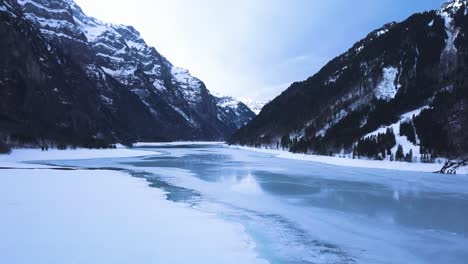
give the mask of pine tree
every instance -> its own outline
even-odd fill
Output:
[[[281,139],[281,147],[284,149],[288,149],[290,147],[291,141],[289,137],[289,135],[284,135]]]
[[[414,144],[416,144],[416,135],[414,126],[412,121],[407,121],[409,122],[401,122],[400,125],[400,135],[402,136],[406,136],[408,140]]]
[[[395,160],[399,161],[404,159],[404,153],[403,148],[399,143],[395,156]]]
[[[405,159],[407,162],[411,162],[412,161],[413,153],[412,149],[410,149],[410,151],[406,154]]]

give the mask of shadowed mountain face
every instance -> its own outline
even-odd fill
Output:
[[[249,121],[254,115],[248,108],[234,114],[235,120],[221,114],[225,111],[218,106],[218,98],[212,96],[201,80],[190,75],[188,71],[174,66],[154,48],[147,45],[134,28],[129,26],[107,24],[85,15],[72,0],[0,0],[0,95],[0,133],[11,142],[36,143],[44,140],[82,145],[113,142],[184,140],[222,140],[231,135],[238,127],[238,119]]]
[[[468,154],[468,12],[466,0],[456,0],[445,4],[440,10],[415,14],[400,23],[390,23],[371,33],[364,39],[358,42],[345,53],[332,60],[316,74],[304,81],[294,83],[283,93],[264,107],[261,113],[251,122],[236,133],[230,141],[231,143],[257,146],[261,145],[280,146],[294,151],[326,154],[344,151],[350,153],[356,147],[356,143],[381,127],[389,127],[393,124],[410,123],[415,135],[407,136],[422,153],[426,152],[436,156],[458,156]],[[381,144],[375,136],[376,148],[388,149],[395,146]],[[397,137],[406,135],[393,131]],[[411,116],[404,115],[413,112]]]
[[[256,116],[254,112],[252,112],[256,110],[250,108],[245,104],[237,99],[229,96],[217,96],[216,100],[218,108],[218,119],[222,120],[224,123],[228,124],[233,127],[241,128],[249,122]]]

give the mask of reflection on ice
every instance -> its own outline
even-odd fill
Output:
[[[400,194],[398,190],[394,190],[393,195],[393,197],[395,201],[399,201],[400,199]]]
[[[259,195],[263,193],[263,192],[260,186],[257,181],[251,174],[252,173],[248,173],[246,176],[242,177],[235,176],[229,177],[222,177],[221,179],[221,183],[229,185],[231,190],[232,190],[239,193],[250,195]]]

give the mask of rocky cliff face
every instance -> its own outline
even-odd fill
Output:
[[[0,129],[10,140],[33,141],[47,140],[82,143],[98,141],[109,142],[122,141],[126,142],[164,140],[223,140],[238,128],[235,120],[219,119],[218,99],[209,93],[202,81],[190,75],[189,71],[174,66],[154,48],[146,44],[138,32],[130,26],[108,24],[87,16],[72,0],[0,0],[1,51],[0,66],[0,86],[2,115],[0,119]]]
[[[439,10],[415,14],[401,23],[390,23],[370,33],[365,39],[361,40],[345,53],[332,60],[316,74],[304,81],[294,83],[283,93],[264,107],[259,116],[232,137],[231,143],[257,146],[262,145],[278,146],[295,151],[325,154],[336,153],[352,153],[379,158],[386,155],[395,155],[399,144],[405,146],[404,155],[411,151],[423,158],[427,156],[459,156],[468,154],[468,135],[467,131],[468,107],[468,12],[466,0],[456,0],[447,3]],[[396,140],[383,140],[379,134],[392,134]],[[362,143],[358,151],[358,143]]]

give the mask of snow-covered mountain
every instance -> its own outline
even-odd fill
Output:
[[[218,96],[216,97],[218,109],[218,119],[222,120],[225,123],[232,124],[230,125],[235,127],[240,128],[247,124],[249,122],[256,116],[254,112],[242,101],[233,97],[227,96]]]
[[[71,0],[0,0],[0,19],[2,46],[0,66],[3,73],[0,77],[0,88],[3,95],[1,103],[5,120],[13,120],[14,125],[6,122],[2,125],[4,133],[19,139],[34,138],[70,141],[79,138],[79,142],[101,138],[107,141],[187,140],[223,140],[237,129],[238,116],[233,121],[226,116],[217,118],[224,113],[217,105],[218,99],[211,95],[202,81],[191,75],[188,70],[176,67],[143,40],[137,30],[130,26],[108,24],[88,16]],[[26,127],[41,126],[32,136]],[[240,113],[250,116],[251,112]]]
[[[266,103],[261,101],[249,99],[250,98],[239,98],[240,102],[241,101],[248,107],[257,115],[258,115],[266,104]]]
[[[278,97],[264,107],[260,114],[232,137],[231,143],[258,146],[263,145],[288,149],[292,151],[324,154],[337,153],[384,159],[431,160],[437,157],[460,157],[468,154],[468,15],[467,0],[453,0],[448,2],[439,10],[415,14],[400,23],[389,23],[371,33],[343,54],[332,60],[317,73],[306,80],[294,83]]]

